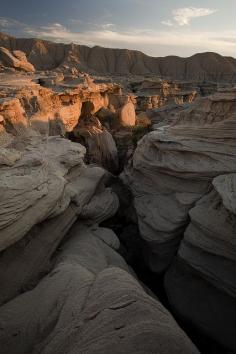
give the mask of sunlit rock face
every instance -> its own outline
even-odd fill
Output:
[[[5,66],[8,67],[18,70],[21,70],[27,72],[34,72],[35,70],[34,66],[29,62],[28,61],[26,56],[25,53],[19,50],[15,50],[11,53],[7,48],[1,47],[0,48],[0,63]]]
[[[0,93],[3,97],[0,102],[0,112],[1,116],[0,127],[0,143],[2,146],[17,136],[23,139],[28,136],[36,135],[53,136],[65,136],[70,132],[74,138],[80,137],[87,148],[90,162],[95,162],[113,172],[117,171],[119,166],[116,145],[112,136],[115,132],[126,127],[131,127],[136,124],[135,101],[134,96],[122,91],[120,85],[109,83],[95,84],[92,79],[87,75],[84,80],[84,83],[74,84],[66,90],[64,88],[64,82],[56,84],[50,84],[50,88],[43,87],[28,79],[24,81],[24,77],[16,76],[15,80],[9,75],[2,75],[4,85],[0,86]],[[23,86],[19,85],[21,80],[23,80]]]
[[[119,116],[120,123],[124,126],[135,126],[136,120],[136,116],[135,107],[131,98],[128,98],[127,101],[124,106],[120,109]]]
[[[215,53],[202,53],[194,55],[188,58],[183,58],[175,56],[162,57],[158,58],[150,57],[138,51],[122,49],[103,48],[96,46],[91,48],[82,45],[55,43],[38,39],[33,39],[27,38],[23,39],[17,38],[4,34],[0,34],[0,46],[4,47],[9,50],[20,50],[25,53],[29,62],[34,66],[36,70],[49,70],[56,69],[61,71],[74,70],[99,74],[144,75],[153,74],[163,78],[171,78],[172,80],[191,81],[230,82],[234,82],[236,78],[235,72],[236,68],[235,59],[221,56]]]
[[[1,124],[6,125],[6,130],[10,130],[11,126],[22,125],[30,127],[42,134],[55,135],[60,133],[72,131],[78,123],[79,118],[96,114],[102,109],[106,109],[115,114],[115,118],[121,123],[126,120],[127,125],[135,125],[135,100],[128,93],[123,93],[120,87],[115,84],[95,84],[91,82],[84,84],[79,84],[66,90],[59,85],[51,88],[46,88],[34,83],[29,78],[27,82],[24,77],[16,77],[15,82],[12,78],[12,74],[7,76],[2,75],[2,79],[7,81],[5,85],[1,87],[0,94],[4,97],[0,102],[0,110],[2,118]],[[7,91],[7,83],[8,80],[13,83]],[[22,79],[22,86],[18,85]]]

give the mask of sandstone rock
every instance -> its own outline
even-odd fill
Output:
[[[13,150],[2,148],[0,150],[0,165],[14,166],[15,162],[21,158],[21,156],[20,152],[17,151],[12,149]]]
[[[96,163],[112,172],[116,172],[119,166],[117,151],[116,145],[112,136],[105,127],[103,127],[99,120],[94,115],[89,117],[81,118],[77,126],[73,132],[75,137],[79,138],[80,142],[84,143],[87,148],[88,160],[91,163]]]
[[[131,88],[135,93],[137,97],[137,107],[139,111],[146,110],[151,110],[159,108],[164,106],[175,105],[182,105],[188,103],[192,103],[201,92],[200,84],[192,82],[177,82],[169,80],[169,81],[158,79],[144,79],[137,82],[131,82],[130,84]]]
[[[3,250],[23,237],[34,225],[39,223],[48,218],[56,216],[63,212],[69,205],[72,200],[81,208],[78,214],[83,212],[83,207],[86,207],[86,211],[92,215],[94,211],[87,205],[90,201],[93,195],[91,195],[91,178],[88,187],[86,185],[86,178],[82,177],[85,183],[82,201],[79,201],[79,195],[77,195],[77,186],[80,182],[79,177],[88,173],[84,164],[83,159],[85,152],[85,148],[80,145],[58,137],[43,138],[39,137],[27,141],[27,146],[23,149],[20,159],[14,163],[12,167],[2,165],[0,177],[1,182],[0,223],[1,236],[0,239],[0,249]],[[118,199],[113,195],[107,195],[105,188],[101,186],[99,191],[103,205],[99,205],[96,201],[96,219],[102,221],[105,215],[104,206],[109,211],[109,215],[116,212],[118,206],[117,202],[113,201]],[[92,171],[94,191],[95,186],[100,185],[103,174],[96,168]],[[88,200],[84,195],[88,189]]]
[[[36,132],[45,135],[59,135],[63,136],[68,132],[72,132],[79,122],[80,118],[88,118],[104,110],[112,113],[111,117],[112,123],[110,124],[111,128],[117,129],[120,124],[118,118],[120,109],[124,106],[125,103],[131,99],[129,95],[123,93],[116,84],[93,84],[93,87],[85,87],[81,84],[66,90],[63,84],[58,93],[51,88],[46,88],[25,79],[25,77],[19,76],[14,80],[11,75],[2,75],[3,83],[3,92],[6,97],[0,101],[1,127],[7,133],[17,136],[22,136],[35,134]],[[109,135],[105,134],[108,140]]]
[[[0,60],[5,66],[10,67],[28,72],[33,72],[35,71],[34,66],[30,63],[28,61],[26,56],[24,52],[17,50],[13,51],[13,53],[12,53],[7,49],[3,47],[0,47]]]
[[[71,231],[71,237],[59,254],[54,269],[31,291],[23,294],[0,308],[0,319],[1,325],[0,340],[1,350],[10,354],[19,353],[84,353],[129,353],[133,352],[154,353],[198,353],[198,351],[178,326],[166,309],[156,300],[147,295],[139,283],[129,272],[129,268],[112,247],[117,244],[115,235],[110,231],[102,229],[86,228],[78,223]]]
[[[3,118],[2,123],[4,128],[7,132],[8,133],[14,136],[23,136],[21,137],[28,135],[29,123],[25,114],[25,112],[18,98],[15,98],[11,99],[7,99],[0,103],[0,108],[1,114]]]
[[[121,124],[125,126],[134,126],[136,121],[136,116],[135,109],[134,105],[132,101],[129,101],[120,109],[119,118]]]
[[[236,274],[235,270],[236,252],[236,239],[235,235],[236,225],[236,218],[234,206],[235,196],[235,189],[233,188],[236,178],[236,174],[228,174],[230,175],[217,177],[212,181],[215,188],[207,195],[202,198],[190,212],[191,221],[185,232],[184,238],[180,246],[177,257],[167,272],[165,284],[167,292],[171,305],[180,316],[194,324],[201,331],[233,352],[236,350],[235,341],[236,329]]]
[[[134,155],[131,167],[125,172],[127,184],[131,186],[134,196],[134,203],[138,216],[140,232],[145,244],[144,250],[147,263],[153,271],[160,272],[166,269],[175,254],[189,220],[189,211],[200,198],[208,192],[213,178],[227,173],[236,172],[235,164],[236,152],[235,135],[236,137],[235,122],[236,96],[235,91],[225,91],[197,101],[188,109],[182,111],[173,125],[169,127],[163,127],[145,136],[139,143]]]
[[[147,114],[152,123],[152,126],[153,130],[154,130],[163,126],[165,126],[173,124],[177,118],[179,112],[185,109],[189,108],[189,104],[179,105],[173,104],[169,104],[171,105],[167,105],[160,108],[154,109],[149,110]]]
[[[0,293],[0,305],[10,300],[28,289],[31,289],[39,281],[42,276],[50,270],[51,266],[51,258],[60,243],[67,233],[70,228],[76,220],[78,216],[78,206],[71,204],[63,213],[56,217],[45,221],[43,223],[36,225],[20,240],[0,254],[0,280],[2,285]]]
[[[217,177],[213,180],[213,183],[214,187],[220,196],[222,200],[224,207],[230,212],[234,214],[236,214],[236,175],[234,174],[230,174],[226,175],[222,175]]]

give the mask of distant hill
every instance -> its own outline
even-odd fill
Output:
[[[49,70],[66,66],[75,67],[83,71],[91,72],[95,72],[99,74],[119,74],[123,75],[132,74],[138,75],[155,74],[161,77],[176,80],[231,82],[236,80],[236,59],[231,57],[227,57],[211,52],[196,54],[187,58],[182,58],[177,56],[157,57],[151,57],[139,51],[123,49],[117,49],[105,48],[96,46],[91,48],[83,45],[56,43],[39,39],[17,38],[0,32],[0,46],[7,48],[11,51],[18,50],[25,52],[29,62],[33,64],[36,70]]]

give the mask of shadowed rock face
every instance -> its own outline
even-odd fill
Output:
[[[78,140],[82,140],[87,148],[87,158],[89,163],[96,163],[101,166],[114,173],[118,171],[119,163],[117,150],[115,142],[110,132],[100,123],[99,119],[94,116],[89,116],[80,119],[78,124],[73,131],[74,135]]]
[[[128,266],[116,251],[120,243],[111,230],[95,227],[90,228],[77,222],[70,232],[70,238],[58,255],[53,270],[31,291],[23,294],[0,308],[0,321],[1,325],[0,340],[1,350],[6,353],[68,353],[102,353],[106,354],[126,352],[161,353],[165,354],[174,353],[198,354],[197,350],[179,327],[165,308],[155,299],[149,296],[138,282],[132,275]]]
[[[167,270],[165,285],[171,305],[176,312],[218,342],[235,352],[236,284],[235,264],[236,258],[236,211],[235,207],[236,139],[236,90],[219,92],[215,95],[200,99],[187,109],[180,112],[172,125],[160,128],[146,135],[139,143],[129,167],[123,175],[124,181],[131,186],[134,197],[134,206],[137,213],[140,233],[144,243],[144,256],[147,264],[153,272],[160,273]]]
[[[85,46],[70,44],[62,44],[36,39],[21,39],[12,37],[5,34],[0,34],[0,45],[10,50],[20,50],[25,53],[30,63],[32,63],[37,70],[49,70],[57,68],[64,69],[70,67],[74,67],[80,70],[108,74],[114,73],[126,75],[131,74],[145,75],[150,73],[158,75],[161,77],[167,77],[178,80],[217,81],[235,81],[236,77],[236,64],[235,59],[228,57],[223,57],[215,53],[207,53],[197,54],[189,58],[183,58],[172,56],[161,58],[150,57],[140,52],[136,51],[121,49],[112,49],[97,47],[90,48]]]
[[[168,296],[172,305],[176,312],[180,314],[187,320],[193,323],[200,329],[223,345],[227,345],[234,353],[236,349],[235,343],[236,327],[236,297],[235,284],[236,274],[235,270],[236,248],[236,240],[235,236],[236,224],[236,214],[225,206],[231,204],[230,200],[235,199],[235,189],[230,188],[235,181],[235,174],[225,176],[221,176],[214,179],[213,184],[218,184],[219,180],[224,189],[225,193],[222,195],[216,192],[217,187],[199,201],[194,208],[190,210],[190,223],[184,234],[184,238],[181,243],[177,256],[166,275],[165,284]]]

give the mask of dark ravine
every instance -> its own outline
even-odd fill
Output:
[[[140,281],[146,285],[157,297],[161,302],[172,314],[181,328],[185,331],[199,350],[201,354],[234,354],[234,352],[222,345],[205,334],[193,323],[189,319],[185,319],[176,311],[174,306],[172,305],[165,288],[165,281],[168,282],[168,278],[165,280],[165,273],[158,274],[150,270],[150,269],[147,265],[143,256],[145,247],[145,244],[140,236],[137,219],[135,211],[132,207],[132,196],[129,189],[117,178],[111,178],[107,185],[112,187],[113,191],[119,196],[120,206],[117,213],[111,218],[103,222],[102,225],[113,230],[119,238],[121,243],[119,251],[120,253],[136,273]],[[172,268],[172,272],[174,272],[177,266],[174,261]],[[190,271],[188,282],[192,281]],[[170,280],[172,283],[173,279]],[[180,291],[181,296],[183,296]]]

